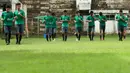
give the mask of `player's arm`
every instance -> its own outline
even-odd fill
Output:
[[[4,14],[2,12],[1,19],[3,22],[4,20]]]
[[[125,22],[128,22],[129,18],[128,20],[128,17],[125,17]]]
[[[64,22],[63,18],[62,20],[62,15],[60,18],[61,23],[62,22]]]
[[[83,22],[83,17],[82,18],[81,16],[80,21]]]
[[[89,18],[88,16],[86,22],[91,22],[93,21],[89,19]]]
[[[15,22],[18,17],[16,15],[14,11],[13,17],[14,15],[14,19],[13,22]]]
[[[105,15],[103,21],[105,21],[106,23],[107,19]]]
[[[94,20],[95,21],[99,19],[97,18],[96,15],[93,16]]]
[[[6,20],[10,21],[13,21],[14,19],[14,15],[11,11],[11,17]]]
[[[4,21],[8,18],[4,16],[4,11],[1,16],[2,19],[0,20]]]
[[[20,13],[19,14],[20,16],[25,19],[25,12],[23,11]]]
[[[76,17],[74,17],[74,21],[76,24]]]
[[[119,21],[120,20],[118,15],[117,17],[116,15],[116,21]]]

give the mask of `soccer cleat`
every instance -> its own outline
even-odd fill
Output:
[[[9,41],[8,43],[7,41],[6,45],[10,45]]]

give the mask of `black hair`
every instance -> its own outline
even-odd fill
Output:
[[[9,5],[7,5],[6,8],[11,8],[11,6]]]
[[[68,10],[64,10],[65,14],[67,11]]]
[[[55,13],[52,13],[52,16],[55,16]]]
[[[122,9],[118,12],[122,13],[124,11]]]
[[[101,13],[100,11],[99,15],[103,15],[102,11]]]
[[[91,11],[90,10],[90,14],[93,14],[95,12]]]
[[[21,3],[16,3],[16,5],[21,5]]]

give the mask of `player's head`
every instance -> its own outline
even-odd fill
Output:
[[[123,14],[123,10],[121,10],[119,12],[121,16]]]
[[[19,11],[21,7],[21,3],[16,3],[16,7]]]
[[[52,16],[55,16],[55,13],[52,13]]]
[[[6,9],[7,12],[10,11],[11,7],[12,6],[8,5],[7,4]]]
[[[101,12],[98,14],[101,16],[104,14]]]
[[[93,16],[94,14],[94,12],[92,11],[90,11],[90,15]]]
[[[76,15],[80,15],[80,12],[78,11],[76,11]]]
[[[67,15],[67,10],[65,10],[63,11],[64,15]]]
[[[48,10],[46,13],[46,15],[50,15],[51,13],[52,12]]]

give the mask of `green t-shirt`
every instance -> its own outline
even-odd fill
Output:
[[[117,16],[116,14],[116,18],[118,22],[118,26],[122,26],[122,28],[125,24],[124,23],[126,22],[121,19],[124,19],[125,20],[125,16],[123,14],[122,17],[119,13]]]
[[[106,16],[102,15],[101,17],[99,14],[99,19],[100,25],[105,25],[106,24],[106,20],[107,20]],[[104,22],[104,20],[105,20],[105,21]]]
[[[89,22],[88,25],[91,26],[95,26],[95,21],[94,16],[93,18],[90,14],[87,18],[87,20],[91,20],[93,22]]]
[[[60,18],[62,21],[63,19],[62,27],[68,27],[69,26],[68,23],[69,19],[70,21],[70,16],[64,15],[63,14]]]
[[[55,28],[57,27],[57,23],[55,22],[57,22],[57,18],[53,16],[52,27]]]
[[[25,12],[22,10],[18,11],[17,9],[14,13],[14,17],[17,16],[17,18],[15,22],[16,25],[20,25],[25,23],[25,21],[23,20],[26,20],[22,17],[23,16],[25,16]],[[19,14],[23,15],[21,16],[20,16]]]
[[[13,12],[9,11],[10,12],[4,11],[2,14],[3,24],[6,26],[12,26],[13,22],[13,18],[14,18]]]
[[[76,22],[75,23],[75,27],[82,27],[83,23],[82,24],[83,18],[82,16],[75,16],[74,19]]]
[[[128,16],[125,16],[124,28],[125,27],[129,26],[128,25]]]
[[[51,28],[52,26],[53,17],[51,16],[46,16],[48,15],[44,16],[45,26],[47,28]]]

